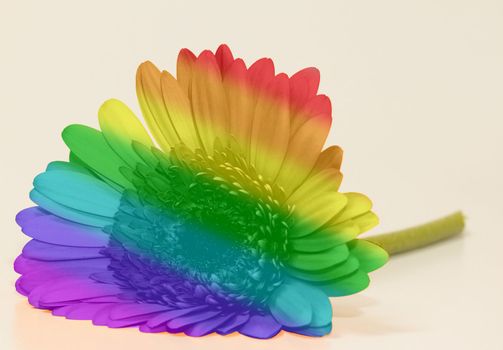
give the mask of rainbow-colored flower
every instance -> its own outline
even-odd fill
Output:
[[[192,336],[238,332],[255,338],[270,338],[282,330],[318,337],[331,332],[332,312],[328,297],[352,294],[364,289],[370,283],[367,273],[386,263],[387,253],[378,246],[356,237],[378,223],[368,198],[360,193],[340,193],[342,150],[335,145],[322,150],[331,125],[331,104],[327,96],[318,94],[319,72],[314,68],[303,69],[290,77],[283,73],[276,74],[272,60],[263,57],[247,68],[242,59],[235,59],[227,46],[221,45],[215,53],[204,51],[197,57],[187,49],[180,50],[176,78],[147,61],[139,66],[137,77],[137,92],[142,112],[155,143],[141,123],[126,105],[115,99],[105,101],[98,113],[101,131],[82,125],[70,125],[62,132],[63,139],[70,150],[69,162],[52,161],[45,171],[36,177],[29,197],[38,205],[19,212],[17,222],[31,239],[15,262],[15,268],[21,275],[15,287],[32,305],[70,319],[92,320],[94,324],[115,327],[137,326],[144,332],[182,332]]]

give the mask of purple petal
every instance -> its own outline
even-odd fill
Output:
[[[72,222],[53,215],[42,215],[38,214],[27,217],[24,214],[18,222],[22,228],[22,231],[28,236],[40,241],[60,245],[82,247],[103,247],[107,245],[109,239],[108,235],[98,228]]]
[[[33,207],[32,207],[24,209],[17,214],[15,220],[18,225],[22,227],[24,225],[28,222],[36,218],[42,216],[50,214],[37,206]]]
[[[86,267],[106,270],[107,267],[110,263],[110,259],[105,257],[99,258],[75,260],[57,261],[45,261],[30,259],[23,255],[19,255],[16,259],[14,263],[14,267],[15,271],[21,274],[27,273],[33,271],[44,270],[49,268],[55,270],[65,270],[75,268],[73,267],[79,268]]]
[[[119,328],[138,325],[143,324],[147,321],[152,317],[152,314],[147,314],[145,315],[140,315],[132,317],[116,320],[114,320],[110,319],[106,324],[108,327],[113,328]]]
[[[211,318],[207,320],[200,322],[188,328],[185,332],[188,335],[197,337],[206,335],[214,331],[219,326],[227,321],[233,317],[234,317],[234,314],[230,314],[228,315],[223,315],[216,317]]]
[[[217,332],[218,333],[223,335],[228,334],[233,332],[240,326],[249,320],[250,316],[247,314],[239,314],[222,325],[218,327]]]
[[[69,319],[76,320],[91,320],[97,312],[112,304],[104,303],[94,303],[96,304],[88,303],[77,303],[79,304],[70,305],[59,308],[53,309],[53,315],[64,316]]]
[[[140,331],[146,333],[155,333],[166,332],[166,326],[164,325],[159,326],[155,327],[150,327],[146,324],[142,324],[139,328]]]
[[[27,243],[23,249],[23,254],[25,257],[35,259],[47,261],[67,260],[78,259],[84,259],[99,258],[104,256],[100,252],[103,248],[74,247],[62,246],[41,242],[36,240],[32,240]]]
[[[170,308],[165,305],[157,304],[135,303],[119,304],[111,310],[109,315],[112,320],[116,320],[121,319],[142,315],[156,313],[170,310]]]
[[[176,331],[182,329],[182,328],[192,324],[210,319],[219,315],[222,311],[201,311],[201,312],[183,316],[174,319],[167,323],[167,328],[170,330],[174,330]]]
[[[263,339],[270,338],[277,334],[281,329],[281,325],[275,321],[275,319],[270,315],[255,315],[250,317],[250,318],[246,324],[240,328],[239,332],[245,335],[255,338]]]
[[[94,315],[92,319],[92,323],[95,325],[106,325],[111,321],[109,318],[109,314],[110,310],[116,305],[111,305],[103,308],[97,311]]]
[[[178,317],[188,314],[192,312],[199,311],[207,308],[206,304],[199,306],[189,308],[173,310],[165,312],[164,312],[149,320],[147,324],[150,327],[154,328],[175,318]]]
[[[22,276],[18,279],[18,283],[22,290],[29,292],[40,285],[50,281],[64,279],[87,278],[91,274],[102,270],[100,269],[85,266],[81,267],[77,267],[69,268],[62,270],[52,269],[50,268],[34,270],[27,273]]]
[[[66,279],[49,281],[37,287],[29,294],[29,303],[37,307],[49,307],[52,305],[63,305],[73,301],[77,301],[88,298],[113,295],[120,293],[120,289],[116,285],[99,284],[87,279],[74,279],[70,280]]]

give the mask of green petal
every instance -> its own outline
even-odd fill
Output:
[[[297,253],[293,252],[289,260],[287,261],[290,266],[298,269],[310,271],[322,270],[335,265],[347,259],[349,255],[349,251],[346,245],[342,244],[331,248],[322,252],[316,253]]]
[[[306,236],[299,238],[290,240],[289,245],[295,250],[301,252],[319,252],[347,242],[356,238],[360,231],[359,226],[351,222],[347,222],[343,224],[329,226]]]
[[[81,125],[70,125],[64,129],[62,136],[65,143],[70,149],[80,160],[94,171],[121,186],[126,188],[131,186],[119,171],[119,168],[126,165],[126,164],[110,147],[103,136],[101,132],[89,127]]]
[[[343,277],[350,274],[354,272],[358,269],[360,265],[358,259],[350,255],[347,260],[341,263],[320,271],[305,271],[294,269],[288,270],[288,273],[293,276],[307,281],[314,282],[321,282],[328,281]]]
[[[364,289],[368,286],[370,281],[367,273],[360,269],[352,274],[339,279],[333,280],[329,282],[319,285],[325,293],[330,296],[341,296],[350,295],[358,292]]]
[[[375,270],[381,267],[388,261],[389,257],[388,253],[383,249],[377,245],[368,241],[362,239],[358,239],[352,241],[348,243],[351,255],[355,257],[359,260],[361,269],[366,272],[370,272]]]

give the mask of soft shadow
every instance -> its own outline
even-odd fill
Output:
[[[248,349],[268,349],[273,348],[295,350],[304,350],[310,348],[322,350],[333,348],[333,340],[330,336],[319,338],[312,338],[284,332],[269,340],[257,340],[237,334],[222,336],[215,334],[200,338],[194,338],[179,334],[171,334],[167,333],[151,334],[141,333],[135,328],[112,329],[105,327],[93,326],[90,321],[67,320],[62,317],[52,316],[50,312],[33,308],[24,300],[15,305],[14,336],[16,349],[27,350],[53,350],[57,348],[69,348],[73,350],[106,349],[136,350],[147,349],[151,350],[182,349],[208,349],[225,350]]]
[[[329,337],[334,338],[342,338],[346,336],[353,335],[361,336],[362,335],[370,336],[383,335],[394,333],[415,331],[402,323],[390,322],[391,319],[397,319],[381,312],[377,316],[375,310],[370,310],[380,304],[376,300],[364,294],[357,294],[340,298],[334,298],[331,300],[334,313],[333,322],[334,330]],[[381,307],[379,310],[386,310]]]

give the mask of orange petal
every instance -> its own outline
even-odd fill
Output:
[[[168,151],[172,145],[179,143],[180,141],[172,125],[167,111],[164,106],[161,88],[161,72],[150,62],[148,61],[141,64],[137,71],[137,94],[142,112],[148,126],[159,145],[163,150]]]
[[[343,150],[338,146],[331,146],[321,152],[318,158],[314,167],[314,171],[321,171],[324,169],[331,168],[340,169],[343,157]]]
[[[187,96],[183,91],[175,78],[168,71],[163,71],[161,74],[161,87],[164,105],[168,112],[172,124],[181,142],[193,150],[200,147],[200,144],[193,120],[191,109],[190,102]]]
[[[182,89],[186,94],[188,96],[190,96],[189,92],[191,91],[189,89],[191,80],[192,72],[192,68],[196,60],[196,56],[188,49],[184,48],[179,53],[177,63],[177,79]]]
[[[192,73],[191,88],[191,99],[194,118],[200,138],[205,149],[211,154],[213,149],[213,144],[216,138],[223,138],[227,137],[229,128],[228,107],[221,79],[220,71],[215,56],[210,51],[206,50],[201,53],[195,62]]]
[[[305,121],[290,138],[288,149],[286,156],[277,180],[288,194],[299,185],[308,176],[317,160],[328,135],[331,126],[330,107],[323,108],[325,109],[313,110],[307,109],[308,115],[302,117]],[[321,95],[315,97],[318,101],[321,97],[329,106],[331,101]],[[323,104],[317,101],[316,104]],[[322,113],[317,115],[314,113]]]
[[[252,123],[253,119],[254,105],[253,95],[250,89],[247,70],[244,62],[240,59],[236,59],[231,65],[224,76],[223,85],[227,98],[229,109],[229,122],[230,134],[238,144],[241,152],[248,158],[249,154]]]
[[[266,88],[261,90],[259,94],[253,120],[250,149],[250,161],[256,167],[257,171],[269,180],[274,180],[280,170],[288,145],[290,130],[289,91],[289,82],[286,74],[279,74],[270,83]]]

